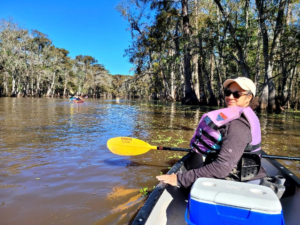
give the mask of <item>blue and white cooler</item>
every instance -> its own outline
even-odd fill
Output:
[[[265,224],[280,225],[285,225],[284,221],[281,204],[275,193],[268,187],[253,184],[223,180],[208,178],[199,178],[193,185],[191,191],[185,217],[186,223],[190,225],[221,224],[219,225],[248,225],[252,224],[259,225]]]

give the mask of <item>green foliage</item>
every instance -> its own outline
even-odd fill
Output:
[[[149,195],[148,194],[148,188],[146,187],[143,188],[138,191],[143,194],[145,196]]]
[[[161,143],[170,142],[172,138],[173,137],[163,137],[166,135],[158,135],[160,134],[157,135],[158,139],[156,140],[151,141],[154,143]]]
[[[186,17],[189,21],[188,27],[189,33],[185,34],[185,30],[181,6],[178,2],[162,1],[132,1],[130,5],[123,3],[119,5],[118,9],[128,21],[133,37],[132,44],[125,52],[131,62],[135,65],[137,76],[142,77],[146,74],[150,74],[148,89],[151,95],[166,99],[175,92],[177,100],[185,98],[187,81],[192,81],[190,89],[203,94],[196,97],[201,102],[215,105],[222,104],[223,97],[219,92],[220,87],[225,79],[238,76],[246,76],[257,81],[258,95],[263,98],[261,94],[265,81],[264,73],[268,74],[268,85],[276,87],[276,96],[272,95],[272,88],[268,88],[269,93],[267,102],[271,108],[277,98],[277,108],[288,107],[288,101],[293,108],[299,107],[300,76],[294,72],[299,70],[298,56],[300,48],[298,43],[300,39],[298,22],[299,10],[298,3],[285,1],[221,1],[217,0],[187,1],[189,10]],[[266,30],[262,32],[260,14],[264,18]],[[266,63],[273,63],[272,71],[265,67]],[[153,18],[149,21],[148,11],[152,11]],[[186,70],[191,70],[191,78],[187,77]],[[191,60],[183,61],[186,56]],[[260,7],[259,2],[263,2],[263,7]],[[268,43],[262,41],[268,39]],[[210,100],[216,98],[215,102]]]
[[[79,55],[72,59],[68,56],[69,51],[63,48],[58,48],[53,45],[47,34],[45,34],[37,30],[32,30],[30,33],[27,29],[22,29],[12,21],[0,20],[0,78],[1,76],[0,85],[4,95],[13,95],[20,94],[20,91],[26,89],[26,93],[30,93],[42,95],[52,96],[56,95],[61,96],[70,93],[83,95],[88,94],[94,95],[96,90],[100,96],[99,90],[106,91],[110,91],[110,88],[100,88],[100,86],[110,86],[111,83],[103,82],[101,78],[111,76],[102,64],[97,64],[97,60],[94,57],[86,55]],[[15,86],[18,81],[19,87]]]
[[[176,153],[172,154],[174,155],[167,157],[170,159],[181,159],[182,157],[180,154]],[[171,169],[171,168],[172,167],[168,168]]]

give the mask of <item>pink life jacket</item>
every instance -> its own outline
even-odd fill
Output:
[[[261,154],[261,133],[259,120],[253,110],[249,107],[244,108],[236,106],[234,107],[225,108],[213,111],[203,115],[195,132],[190,142],[190,146],[192,150],[198,153],[201,153],[205,155],[211,153],[218,153],[221,148],[222,142],[222,138],[221,134],[218,129],[222,126],[233,120],[240,118],[243,113],[250,125],[252,139],[251,143],[248,144],[244,150],[245,153],[250,153],[258,155]]]

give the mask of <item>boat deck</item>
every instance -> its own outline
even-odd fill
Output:
[[[179,225],[186,224],[184,217],[188,200],[189,192],[179,188],[160,183],[151,194],[145,204],[141,209],[132,224],[135,225],[139,224],[154,225],[152,224],[161,225]],[[300,205],[300,180],[292,173],[275,160],[266,159],[262,159],[262,164],[269,176],[283,175],[286,179],[285,186],[286,186],[286,190],[280,201],[282,205],[284,217],[286,225],[298,225],[300,215],[298,212]],[[189,156],[187,155],[175,165],[168,173],[169,175],[175,171],[186,171],[184,165],[184,161],[188,160]]]

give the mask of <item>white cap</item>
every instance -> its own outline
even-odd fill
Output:
[[[248,78],[244,77],[237,77],[239,78],[231,79],[227,79],[223,84],[223,85],[225,88],[229,86],[231,83],[235,82],[244,90],[249,91],[253,92],[252,93],[254,97],[256,93],[256,87],[252,80]]]

